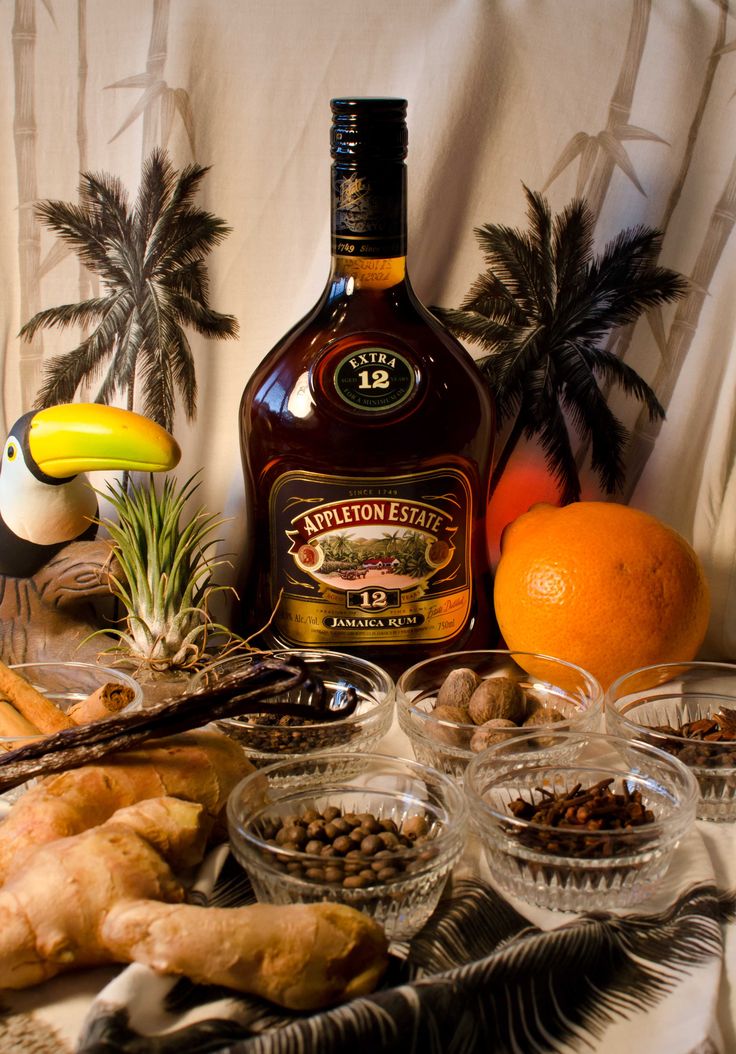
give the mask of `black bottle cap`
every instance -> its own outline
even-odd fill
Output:
[[[408,138],[406,122],[407,101],[403,99],[385,98],[340,98],[331,100],[333,119],[331,131],[331,155],[335,160],[368,159],[401,162],[406,157]]]

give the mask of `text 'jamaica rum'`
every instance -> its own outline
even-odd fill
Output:
[[[244,390],[240,413],[241,447],[252,528],[251,581],[243,600],[241,624],[255,630],[271,621],[265,638],[268,646],[323,647],[365,655],[395,672],[430,654],[467,647],[490,647],[496,642],[485,531],[485,517],[495,418],[489,391],[467,352],[415,298],[406,272],[406,101],[394,99],[340,99],[332,101],[332,267],[327,286],[315,308],[263,359]]]

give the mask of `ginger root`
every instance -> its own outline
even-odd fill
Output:
[[[349,906],[331,903],[279,905],[258,904],[240,908],[208,908],[187,904],[164,904],[143,900],[118,903],[110,909],[101,927],[101,939],[118,960],[141,962],[160,972],[184,975],[199,983],[218,984],[261,997],[293,1010],[316,1010],[371,992],[377,986],[386,968],[388,942],[379,924]]]
[[[146,799],[167,795],[200,803],[211,817],[218,818],[233,787],[253,769],[238,743],[220,733],[200,731],[150,742],[138,750],[112,755],[104,763],[85,766],[42,779],[26,791],[13,805],[0,827],[0,882],[16,871],[36,847],[102,824],[118,809]]]
[[[70,838],[60,839],[37,850],[0,891],[0,987],[18,989],[39,983],[68,968],[115,962],[114,954],[100,937],[100,929],[109,907],[119,901],[144,897],[170,901],[183,901],[184,891],[163,855],[177,867],[202,860],[209,821],[201,805],[172,798],[157,798],[117,812],[107,823]]]
[[[173,869],[189,867],[201,861],[211,820],[202,805],[162,796],[118,810],[109,820],[90,830],[37,848],[0,891],[0,988],[20,989],[42,982],[65,970],[114,962],[142,962],[164,972],[187,975],[195,981],[228,986],[297,1010],[319,1009],[373,990],[387,966],[387,941],[379,925],[353,908],[337,904],[253,905],[242,908],[208,908],[183,904],[185,893]]]

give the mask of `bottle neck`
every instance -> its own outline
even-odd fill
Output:
[[[406,167],[400,162],[361,163],[335,162],[332,167],[332,280],[348,287],[382,289],[396,285],[406,279],[407,224],[406,219]]]

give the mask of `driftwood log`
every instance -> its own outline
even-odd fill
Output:
[[[110,545],[104,540],[73,542],[63,548],[30,578],[19,578],[0,575],[0,658],[8,665],[25,662],[70,660],[96,662],[105,646],[100,637],[90,637],[100,626],[95,604],[111,597],[109,574],[112,566]]]

